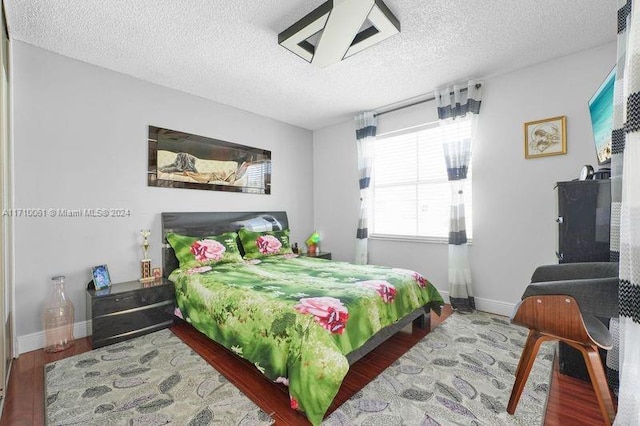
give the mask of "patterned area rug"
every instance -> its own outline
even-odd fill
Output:
[[[517,365],[528,330],[510,325],[505,317],[478,312],[473,314],[453,314],[407,353],[327,418],[322,425],[493,425],[543,425],[555,346],[548,343],[542,345],[514,416],[507,414],[506,409]],[[98,424],[155,425],[161,424],[202,425],[214,424],[243,425],[273,424],[273,420],[170,331],[163,330],[155,333],[48,364],[45,368],[46,417],[49,425]]]
[[[45,365],[45,399],[47,425],[77,425],[98,424],[121,425],[158,425],[170,423],[181,425],[206,425],[214,423],[224,425],[253,425],[272,424],[273,420],[170,331],[165,329],[157,332]]]
[[[424,426],[447,425],[543,425],[555,346],[549,343],[543,343],[534,365],[514,416],[507,414],[506,409],[515,377],[515,371],[529,330],[511,325],[507,318],[479,312],[472,314],[454,313],[432,332],[374,380],[328,417],[322,425],[420,425]]]

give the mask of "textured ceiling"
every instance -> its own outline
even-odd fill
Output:
[[[313,66],[278,45],[277,34],[325,1],[323,0],[5,0],[10,37],[76,59],[312,130],[351,118],[356,112],[383,107],[430,93],[437,86],[470,78],[485,78],[615,41],[616,23],[616,2],[609,0],[475,0],[384,0],[401,23],[401,33],[341,62],[322,69]]]

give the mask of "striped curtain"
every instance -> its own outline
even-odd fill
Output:
[[[458,85],[435,91],[440,126],[448,127],[444,133],[443,145],[448,176],[451,192],[451,199],[449,233],[449,256],[448,260],[449,292],[449,297],[452,308],[461,312],[471,312],[475,310],[475,302],[473,294],[466,230],[464,186],[471,159],[472,143],[481,103],[480,88],[473,81],[469,81],[465,88]],[[471,138],[462,138],[453,136],[460,134],[452,128],[464,120],[473,120]]]
[[[611,178],[610,177],[612,203],[611,207],[610,260],[618,263],[620,256],[620,219],[622,195],[623,154],[625,143],[623,94],[627,45],[628,41],[631,6],[631,0],[617,0],[618,4],[616,80],[614,86],[614,115],[613,120],[612,143]],[[606,370],[610,388],[618,393],[619,381],[619,319],[611,319],[609,327],[614,341],[613,347],[607,354]]]
[[[614,122],[614,140],[612,162],[612,191],[616,194],[613,199],[612,211],[619,215],[619,251],[620,273],[619,296],[620,302],[619,337],[619,357],[620,383],[618,399],[618,411],[615,421],[615,425],[640,425],[640,61],[640,23],[640,9],[632,6],[632,0],[619,2],[618,25],[619,54],[618,73],[623,75],[622,106],[622,124]],[[625,58],[620,62],[620,50]]]
[[[377,121],[373,112],[364,112],[359,114],[355,117],[359,175],[360,203],[360,208],[356,238],[356,243],[355,264],[367,264],[368,260],[368,222],[369,198],[372,163],[372,145],[375,140]]]

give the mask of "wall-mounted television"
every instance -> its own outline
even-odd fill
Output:
[[[598,164],[603,165],[611,162],[611,148],[613,121],[614,87],[616,68],[614,67],[606,77],[588,103]]]

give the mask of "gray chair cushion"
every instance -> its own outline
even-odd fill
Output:
[[[619,268],[618,262],[584,262],[580,263],[573,263],[544,265],[536,268],[531,279],[532,284],[528,286],[521,298],[541,294],[560,294],[569,295],[575,298],[583,314],[589,314],[605,318],[617,317],[619,313],[618,282]]]
[[[531,284],[526,288],[522,298],[537,295],[568,295],[573,297],[577,302],[583,316],[589,314],[600,317],[607,318],[617,317],[619,314],[618,277],[611,277],[609,278],[579,279],[543,282],[536,282]]]
[[[583,320],[589,334],[593,340],[605,349],[611,349],[613,342],[612,336],[606,326],[599,320],[592,315],[583,315]]]
[[[617,262],[584,262],[580,263],[573,263],[544,265],[537,268],[532,275],[531,282],[542,282],[581,279],[615,277],[619,277],[619,267]]]

